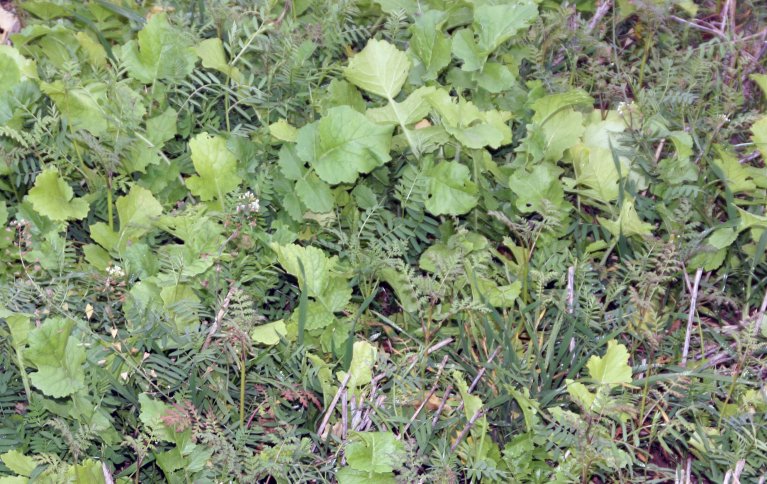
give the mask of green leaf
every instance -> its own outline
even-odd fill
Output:
[[[251,337],[255,343],[271,346],[278,344],[281,337],[287,336],[287,329],[283,320],[279,320],[274,322],[261,325],[254,327],[250,334]]]
[[[415,23],[410,27],[411,35],[409,46],[411,53],[423,64],[425,72],[422,76],[423,81],[436,79],[440,72],[451,62],[451,43],[448,37],[441,30],[447,18],[446,13],[435,10],[428,10],[416,18]]]
[[[299,158],[294,144],[284,144],[281,148],[279,153],[278,164],[283,175],[289,180],[300,180],[304,175],[306,171],[305,162]]]
[[[320,302],[310,300],[307,305],[306,310],[305,330],[309,331],[322,329],[332,324],[336,320],[333,312]],[[299,319],[299,311],[297,308],[291,316],[291,321],[298,325]]]
[[[410,68],[410,62],[406,54],[388,42],[370,39],[365,48],[351,59],[348,66],[344,70],[344,76],[351,82],[362,89],[387,99],[393,99],[400,91],[407,78]]]
[[[295,191],[298,196],[307,208],[312,211],[318,213],[324,213],[332,211],[334,204],[334,199],[333,194],[328,184],[318,178],[315,173],[311,173],[306,176],[301,178],[296,182]]]
[[[154,117],[147,120],[146,127],[147,138],[153,143],[156,148],[161,148],[165,142],[174,138],[177,133],[177,113],[174,109],[169,107],[162,113]]]
[[[120,197],[115,203],[119,217],[120,229],[120,237],[124,242],[128,240],[135,240],[147,233],[152,227],[154,220],[161,215],[163,210],[162,205],[158,202],[150,191],[138,185],[134,185],[126,196]]]
[[[739,161],[736,156],[723,150],[719,150],[719,158],[712,160],[712,163],[719,168],[724,176],[727,187],[734,193],[748,193],[755,190],[756,186],[748,171]],[[756,134],[753,141],[757,142]],[[764,127],[767,128],[767,122]]]
[[[629,237],[634,235],[647,236],[651,236],[653,228],[651,224],[641,221],[636,211],[633,201],[625,198],[617,221],[607,220],[601,217],[597,217],[600,223],[611,233],[615,236],[623,235],[625,237]]]
[[[28,193],[27,198],[36,212],[55,221],[78,220],[86,217],[90,208],[87,202],[80,198],[73,198],[73,189],[60,177],[57,168],[50,167],[38,174],[33,187]]]
[[[336,474],[336,478],[339,484],[396,484],[397,482],[393,473],[374,473],[357,470],[347,466],[338,470]]]
[[[138,397],[140,408],[139,418],[150,431],[154,438],[171,442],[175,440],[175,433],[164,424],[163,418],[172,407],[158,400],[153,400],[145,393],[141,393]]]
[[[452,98],[446,90],[440,89],[426,97],[439,116],[446,130],[467,148],[480,149],[486,146],[496,148],[510,143],[512,139],[512,134],[507,122],[511,117],[511,113],[503,111],[494,110],[482,112],[471,102],[461,98]]]
[[[85,382],[84,364],[86,360],[86,353],[79,341],[71,335],[74,325],[72,320],[55,317],[48,317],[40,327],[32,331],[29,335],[29,348],[24,352],[25,359],[37,368],[37,372],[30,374],[30,381],[46,395],[58,398],[66,397],[86,387]]]
[[[32,473],[38,465],[36,461],[31,457],[26,456],[20,452],[12,450],[0,455],[0,460],[13,472],[21,476],[30,477]]]
[[[37,79],[37,74],[34,62],[23,57],[15,48],[8,45],[0,45],[0,96],[14,88],[18,84],[28,79]]]
[[[478,85],[489,92],[494,93],[499,93],[510,89],[514,82],[514,76],[507,66],[494,62],[490,62],[485,65],[480,73],[476,77]]]
[[[278,140],[288,142],[294,142],[297,140],[298,130],[287,122],[283,117],[276,122],[269,125],[269,131],[272,136]]]
[[[320,249],[313,247],[303,247],[293,244],[282,246],[273,243],[271,247],[277,254],[278,260],[283,269],[298,280],[299,286],[302,290],[307,290],[310,297],[319,298],[330,282],[331,274],[338,260],[336,256],[329,257]],[[301,269],[303,265],[303,276]]]
[[[500,5],[482,5],[475,8],[474,13],[474,29],[478,34],[478,46],[483,52],[491,53],[516,34],[519,30],[526,29],[538,16],[538,10],[537,3],[531,0],[512,0]]]
[[[189,41],[178,29],[173,27],[168,23],[166,14],[161,13],[152,16],[138,35],[138,41],[131,40],[122,47],[121,56],[130,77],[146,84],[152,84],[159,80],[165,80],[173,82],[181,81],[193,71],[196,57]]]
[[[457,162],[450,162],[444,161],[426,170],[425,175],[429,183],[428,197],[425,202],[426,209],[434,215],[461,215],[467,213],[476,206],[478,200],[477,187],[470,179],[470,172],[468,167]]]
[[[354,183],[361,173],[367,173],[389,161],[389,154],[393,127],[376,124],[348,106],[341,106],[329,109],[327,115],[317,122],[302,127],[298,132],[297,151],[299,157],[311,165],[322,180],[330,184],[347,183]]]
[[[368,118],[377,123],[382,124],[400,125],[405,126],[412,125],[425,118],[429,113],[431,106],[426,98],[436,90],[432,87],[422,87],[412,92],[403,102],[390,101],[386,106],[369,110],[365,113]]]
[[[509,181],[509,186],[512,191],[517,196],[516,205],[519,210],[524,213],[529,213],[533,212],[544,213],[547,204],[560,207],[565,205],[564,192],[559,177],[563,172],[560,168],[550,162],[534,166],[532,173],[522,168],[515,170]]]
[[[767,159],[767,116],[764,116],[754,123],[751,128],[753,141],[760,152],[763,159]]]
[[[352,469],[375,473],[389,473],[405,464],[405,451],[404,444],[391,432],[357,432],[352,435],[352,441],[345,449],[346,460]]]
[[[377,358],[378,351],[376,347],[366,341],[358,341],[353,344],[353,350],[351,363],[349,368],[350,378],[347,387],[353,390],[358,388],[371,382],[372,378],[372,370]],[[340,382],[344,380],[347,374],[345,371],[337,372],[337,377]]]
[[[193,194],[198,196],[204,201],[218,200],[222,201],[226,194],[236,189],[242,180],[237,173],[237,160],[233,153],[228,149],[226,141],[223,137],[202,132],[189,141],[193,163],[198,176],[192,176],[187,179],[186,183]]]
[[[632,370],[628,363],[629,355],[626,347],[622,344],[618,344],[615,340],[608,341],[608,348],[603,358],[595,355],[591,356],[586,365],[589,371],[591,378],[598,384],[612,385],[629,384],[632,382]]]
[[[240,71],[236,67],[230,66],[227,60],[222,41],[218,37],[208,39],[204,40],[197,46],[193,48],[194,52],[201,58],[203,67],[216,70],[224,74],[233,80],[238,83],[242,83],[244,79]]]
[[[73,130],[83,129],[95,135],[99,135],[105,132],[108,126],[104,110],[99,104],[105,99],[107,86],[102,83],[93,83],[81,88],[68,88],[62,81],[58,80],[51,83],[40,83],[40,89],[52,99],[63,116],[71,126]]]
[[[487,53],[483,52],[477,44],[475,40],[474,30],[467,28],[456,31],[453,35],[452,46],[452,52],[456,57],[462,61],[461,69],[468,72],[472,72],[481,70],[485,63],[487,57]]]

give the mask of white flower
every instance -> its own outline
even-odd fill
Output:
[[[241,203],[236,206],[236,212],[248,211],[249,212],[258,212],[260,208],[259,200],[251,191],[247,191],[247,192],[239,196]]]
[[[113,278],[121,278],[125,276],[125,274],[122,268],[118,265],[115,265],[107,267],[106,271],[109,276]]]

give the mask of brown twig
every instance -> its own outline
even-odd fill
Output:
[[[440,365],[434,382],[430,390],[412,416],[409,421],[397,437],[398,440],[404,435],[434,394],[439,384],[439,381],[446,364],[448,360],[448,355],[445,355]]]
[[[452,391],[452,384],[449,384],[445,391],[441,402],[439,406],[436,411],[432,420],[432,428],[436,425],[443,410]]]
[[[473,426],[478,419],[485,414],[485,409],[480,409],[474,414],[464,427],[456,440],[451,447],[451,451],[455,451],[455,450],[460,443]]]
[[[351,372],[349,372],[342,381],[340,386],[338,390],[334,396],[328,408],[318,429],[317,434],[320,438],[326,427],[332,414],[335,407],[341,395],[345,390],[346,386],[349,381],[351,376]]]
[[[691,295],[690,309],[689,310],[683,350],[681,361],[681,366],[685,367],[687,363],[691,337],[692,325],[695,318],[695,314],[699,288],[699,285],[703,270],[700,268],[697,269],[693,284]]]
[[[218,312],[214,321],[209,330],[208,334],[202,347],[202,350],[205,350],[209,345],[214,335],[220,326],[222,321],[225,314],[228,309],[232,297],[237,287],[235,283],[231,283],[227,294],[222,303],[221,307]]]

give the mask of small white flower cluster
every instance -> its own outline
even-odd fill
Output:
[[[634,103],[633,101],[628,103],[622,102],[619,103],[617,109],[617,113],[622,116],[627,115],[631,113],[634,107]]]
[[[240,196],[239,199],[241,203],[236,206],[236,212],[258,212],[260,208],[259,199],[250,191],[248,191]]]
[[[27,221],[23,219],[19,219],[17,220],[13,220],[9,223],[9,227],[18,227],[22,229],[30,225],[30,222]]]
[[[107,267],[106,271],[109,276],[113,278],[122,278],[126,275],[125,274],[122,268],[118,265],[114,265]]]

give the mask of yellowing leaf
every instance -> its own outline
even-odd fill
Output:
[[[283,320],[279,320],[274,322],[257,326],[251,331],[250,335],[255,343],[271,346],[278,344],[281,336],[283,337],[287,335],[287,329]]]
[[[89,206],[87,202],[80,198],[73,198],[73,189],[60,177],[57,168],[47,168],[36,177],[34,186],[29,192],[27,198],[37,212],[55,221],[76,220],[82,219],[88,214]]]
[[[226,194],[235,189],[242,180],[237,173],[237,160],[233,153],[228,149],[226,141],[223,137],[203,132],[191,139],[189,143],[193,163],[198,174],[187,179],[187,185],[193,193],[198,196],[204,201],[218,200],[219,202],[223,200]]]
[[[615,236],[623,235],[625,237],[629,237],[634,235],[647,236],[651,236],[653,227],[651,224],[641,221],[637,213],[633,201],[625,198],[617,221],[608,220],[598,216],[599,222]]]
[[[294,142],[297,140],[298,130],[287,122],[283,117],[276,122],[269,125],[269,131],[272,136],[278,140],[288,142]]]
[[[388,99],[393,99],[400,91],[408,75],[410,68],[410,62],[405,53],[400,51],[394,46],[388,42],[371,39],[363,50],[353,57],[344,71],[344,76],[352,83],[369,92]]]
[[[378,352],[377,348],[366,341],[358,341],[353,344],[353,349],[352,360],[349,369],[350,377],[348,387],[353,390],[361,386],[368,384],[372,379],[372,369],[376,361]],[[343,381],[348,373],[344,372],[338,372],[337,377],[339,381]]]
[[[607,350],[604,356],[600,357],[595,355],[590,358],[586,365],[589,371],[591,377],[596,383],[612,385],[629,384],[632,380],[632,370],[628,363],[629,355],[627,349],[623,344],[619,344],[612,339],[608,344]]]
[[[159,80],[180,81],[193,71],[196,57],[189,41],[168,23],[166,13],[161,13],[152,17],[138,34],[138,41],[131,40],[122,47],[121,56],[131,77],[146,84],[150,84]]]

